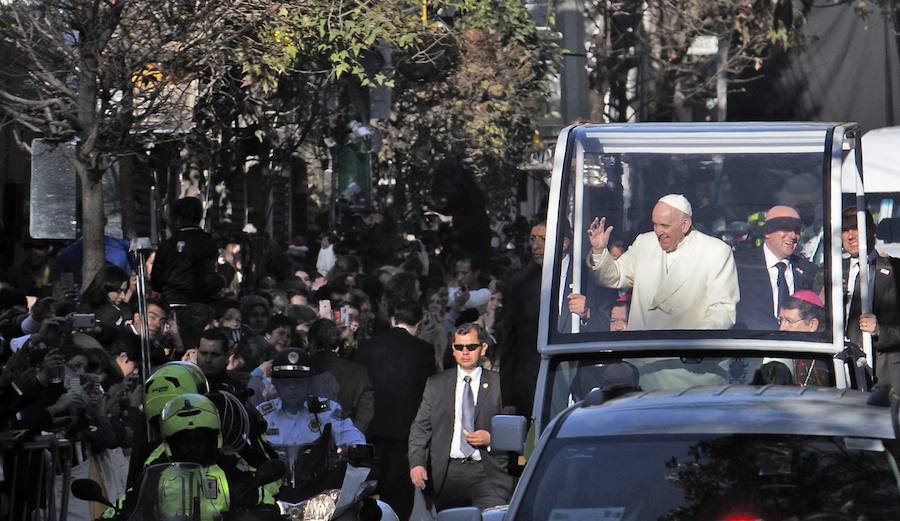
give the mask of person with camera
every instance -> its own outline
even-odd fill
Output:
[[[59,346],[58,335],[56,329],[65,319],[53,318],[42,321],[39,330],[31,335],[21,347],[7,359],[0,374],[0,417],[9,422],[11,429],[25,433],[36,433],[42,430],[49,431],[68,422],[70,418],[70,409],[83,404],[80,397],[67,393],[63,385],[63,377],[65,373],[65,357]]]
[[[80,307],[83,312],[93,312],[100,325],[106,328],[122,329],[132,317],[132,312],[128,304],[132,290],[129,275],[116,266],[108,265],[102,268],[94,277],[83,293]]]
[[[475,257],[467,255],[458,258],[454,263],[454,273],[448,289],[448,305],[444,324],[448,331],[453,329],[460,315],[464,310],[473,309],[478,311],[476,317],[485,312],[486,306],[491,296],[491,290],[487,287],[483,287],[479,279],[480,273],[480,267]]]

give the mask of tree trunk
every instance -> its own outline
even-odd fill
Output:
[[[97,272],[102,268],[105,262],[104,221],[104,212],[102,182],[102,174],[91,172],[82,166],[81,178],[82,200],[82,235],[84,247],[83,265],[82,269],[84,289],[88,286]]]

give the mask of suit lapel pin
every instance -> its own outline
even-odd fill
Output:
[[[488,389],[489,385],[488,383],[483,383],[482,386],[484,389]]]

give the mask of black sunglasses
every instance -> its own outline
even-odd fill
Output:
[[[476,350],[480,348],[482,344],[475,343],[471,344],[453,344],[453,348],[457,351],[462,351],[466,349],[471,352]]]

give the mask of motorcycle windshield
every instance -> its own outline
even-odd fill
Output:
[[[227,510],[227,502],[223,485],[217,477],[209,474],[198,464],[188,463],[165,463],[151,466],[145,470],[135,511],[128,520],[133,521],[216,521],[222,519],[222,513]]]

